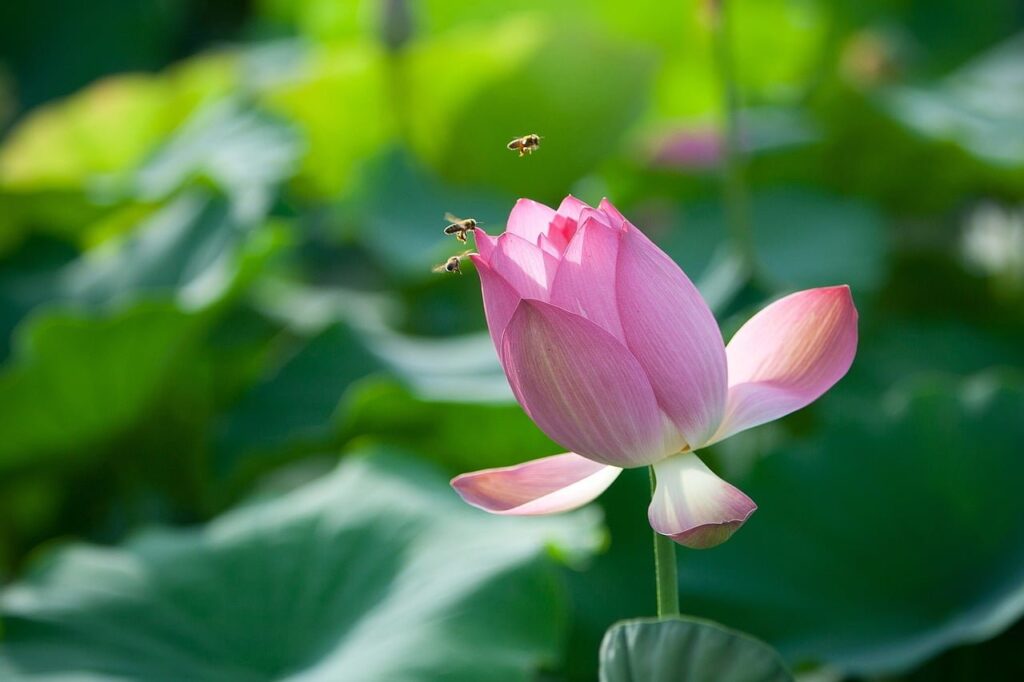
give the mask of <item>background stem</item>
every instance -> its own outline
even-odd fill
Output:
[[[732,52],[729,18],[729,8],[726,0],[712,0],[709,4],[714,57],[722,98],[721,107],[724,133],[723,186],[723,195],[727,216],[727,223],[733,247],[746,273],[753,277],[757,271],[756,254],[750,220],[749,202],[744,173],[741,132],[739,124],[739,96]]]
[[[656,578],[657,617],[679,616],[678,577],[674,542],[669,538],[654,531],[654,555]],[[656,482],[655,473],[652,465],[649,469],[652,496],[655,490]]]

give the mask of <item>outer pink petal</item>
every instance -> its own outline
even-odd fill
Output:
[[[567,195],[560,204],[557,210],[558,215],[563,216],[578,223],[581,212],[585,209],[589,209],[592,207],[571,195]]]
[[[538,236],[547,232],[550,222],[555,216],[556,212],[548,206],[529,199],[521,198],[516,203],[509,216],[506,228],[507,232],[520,236],[528,242],[532,244],[536,243]]]
[[[481,255],[474,254],[470,256],[476,268],[480,278],[484,308],[490,334],[500,358],[500,342],[505,329],[521,299],[519,295],[506,280],[486,263]]]
[[[573,453],[566,453],[507,467],[490,469],[459,475],[451,481],[451,485],[466,502],[491,513],[507,515],[539,515],[569,511],[590,502],[602,493],[622,473],[620,468],[597,463]]]
[[[490,236],[479,227],[473,231],[477,252],[485,261],[489,261],[492,253],[496,245],[496,238]]]
[[[848,285],[799,291],[773,303],[758,313],[737,332],[727,347],[729,387],[726,415],[714,440],[720,440],[745,429],[777,419],[814,401],[845,375],[852,363],[857,347],[857,314]]]
[[[693,452],[673,456],[654,464],[656,481],[656,488],[648,513],[649,521],[654,530],[685,546],[697,549],[713,547],[727,540],[757,508],[753,501],[738,489],[719,478]]]
[[[531,298],[547,301],[551,281],[557,268],[558,259],[544,251],[538,246],[514,234],[506,233],[498,238],[496,246],[489,260],[491,267],[497,272],[524,298]]]
[[[618,307],[627,345],[646,372],[662,409],[676,425],[693,450],[699,447],[715,432],[724,411],[727,381],[725,350],[719,329],[710,310],[693,284],[671,259],[634,227],[627,225],[620,242],[616,286]]]
[[[543,234],[538,237],[537,245],[540,249],[555,258],[560,259],[564,245],[558,246],[547,234]]]
[[[509,382],[518,400],[537,425],[550,437],[567,448],[595,461],[622,467],[645,465],[660,459],[670,452],[663,436],[663,419],[650,385],[637,361],[621,343],[594,323],[559,308],[539,301],[522,300],[506,329],[500,352]]]
[[[625,340],[619,317],[615,287],[619,241],[621,233],[606,226],[596,219],[588,219],[576,233],[564,252],[552,284],[550,303],[587,318],[621,341]]]

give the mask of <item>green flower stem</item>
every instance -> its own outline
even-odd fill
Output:
[[[742,155],[742,144],[738,118],[739,104],[739,95],[732,53],[728,5],[726,0],[710,0],[709,5],[715,65],[722,95],[722,110],[724,133],[723,191],[730,236],[735,250],[747,275],[752,277],[757,275],[756,253],[750,220],[749,201]]]
[[[656,578],[657,616],[661,618],[679,615],[678,577],[674,542],[668,537],[654,531],[654,555]],[[656,481],[654,468],[652,465],[649,469],[652,497],[655,491]]]

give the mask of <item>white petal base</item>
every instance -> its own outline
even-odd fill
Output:
[[[714,474],[693,452],[674,455],[655,464],[656,488],[648,513],[651,526],[659,533],[670,537],[679,544],[696,549],[710,548],[727,540],[757,508],[749,497]]]

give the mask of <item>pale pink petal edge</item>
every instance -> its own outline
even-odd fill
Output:
[[[718,477],[694,453],[676,454],[655,464],[656,488],[648,512],[649,522],[655,531],[672,539],[679,544],[695,549],[706,549],[724,543],[757,509],[756,504],[740,490]]]
[[[489,469],[463,474],[452,479],[451,485],[466,503],[491,513],[501,515],[542,515],[569,511],[589,503],[606,490],[621,472],[620,468],[596,463],[571,452],[535,460],[513,466]]]
[[[841,285],[800,291],[777,300],[753,316],[734,336],[726,348],[729,382],[725,416],[709,443],[717,442],[744,430],[775,420],[806,406],[820,397],[847,373],[855,357],[858,340],[858,315],[848,286]]]

